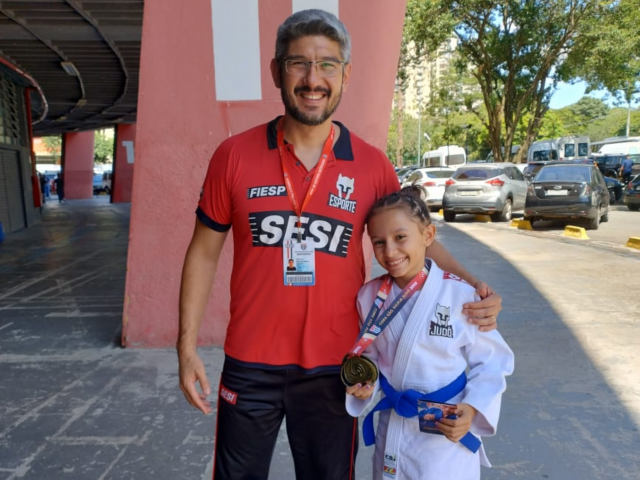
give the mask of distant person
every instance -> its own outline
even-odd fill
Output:
[[[626,156],[621,165],[621,170],[622,182],[626,184],[631,178],[632,170],[634,163],[630,156],[631,155],[626,155]]]
[[[480,465],[491,467],[478,436],[496,434],[502,395],[506,388],[505,377],[513,372],[514,358],[512,351],[497,331],[481,332],[463,313],[463,304],[477,300],[475,289],[457,276],[443,270],[431,259],[423,255],[435,239],[436,228],[431,222],[428,208],[421,198],[422,187],[413,185],[381,198],[374,204],[367,217],[367,228],[373,245],[375,258],[389,273],[365,284],[358,293],[357,305],[363,327],[349,354],[343,379],[347,386],[346,409],[353,416],[361,415],[380,387],[383,396],[366,418],[363,427],[365,445],[376,443],[373,460],[373,479],[393,478],[430,480],[447,479],[480,480]],[[420,411],[421,402],[444,403],[452,415],[445,415],[436,408]],[[380,411],[377,431],[374,435],[373,414]],[[366,364],[370,374],[362,375]]]
[[[42,174],[38,172],[38,175],[40,186],[42,197],[42,202],[45,203],[47,197],[45,194],[45,187],[47,183],[46,177]]]
[[[62,174],[58,174],[55,180],[55,184],[57,193],[58,195],[59,203],[62,203],[64,200],[64,181],[61,175]]]
[[[51,184],[49,179],[45,176],[44,175],[45,179],[44,190],[44,195],[46,199],[50,199],[51,197]]]

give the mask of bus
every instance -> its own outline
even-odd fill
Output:
[[[466,153],[464,148],[455,145],[441,146],[438,149],[426,152],[422,158],[422,162],[425,167],[441,167],[448,166],[453,168],[457,168],[467,162]]]
[[[571,160],[579,158],[587,158],[590,154],[591,143],[588,136],[567,136],[554,139],[550,139],[533,142],[529,148],[527,155],[527,162],[546,161],[556,161]]]
[[[616,154],[624,156],[629,155],[640,155],[640,137],[611,137],[601,141],[592,143],[592,146],[598,148],[597,153],[600,155],[609,155]]]

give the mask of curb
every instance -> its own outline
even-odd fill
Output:
[[[478,222],[490,223],[491,222],[491,218],[489,215],[477,214],[474,216],[474,220]]]
[[[640,249],[640,237],[630,237],[627,242],[626,245],[626,246],[631,248]]]
[[[519,220],[518,223],[517,228],[521,230],[527,230],[532,231],[533,229],[530,221],[528,220]]]
[[[586,231],[583,227],[571,226],[566,226],[564,231],[561,236],[563,236],[580,239],[584,239],[588,240],[589,238],[586,233]]]

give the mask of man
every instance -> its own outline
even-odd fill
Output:
[[[625,185],[629,182],[631,178],[632,170],[634,163],[629,154],[627,154],[625,158],[621,164],[621,170],[622,181]]]
[[[288,436],[298,479],[352,479],[357,442],[357,422],[345,412],[345,391],[339,376],[340,363],[358,334],[358,316],[355,305],[356,293],[365,280],[365,264],[362,248],[365,216],[376,199],[399,188],[393,167],[384,155],[331,118],[351,77],[350,38],[343,24],[333,15],[316,9],[294,13],[278,29],[275,58],[270,62],[271,74],[285,106],[285,116],[225,140],[213,154],[198,209],[194,234],[185,259],[180,296],[180,328],[177,346],[180,366],[180,386],[189,403],[206,414],[213,411],[207,398],[211,391],[202,361],[196,351],[197,335],[216,272],[218,261],[228,231],[233,225],[234,261],[231,283],[231,317],[225,342],[225,362],[220,382],[214,473],[216,480],[236,478],[266,479],[279,428],[286,414]],[[492,330],[502,299],[470,275],[439,245],[429,247],[429,253],[440,265],[476,285],[484,300],[470,305],[469,314]],[[309,275],[286,275],[289,257]]]
[[[54,181],[56,188],[57,196],[58,194],[59,203],[63,202],[65,197],[64,192],[64,182],[63,178],[61,174],[57,174],[56,178]]]

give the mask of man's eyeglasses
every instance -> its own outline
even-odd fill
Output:
[[[335,76],[342,71],[342,67],[347,63],[337,61],[327,60],[311,61],[292,59],[284,60],[285,69],[289,74],[302,77],[307,75],[312,65],[315,65],[318,74],[323,77],[331,77]]]

